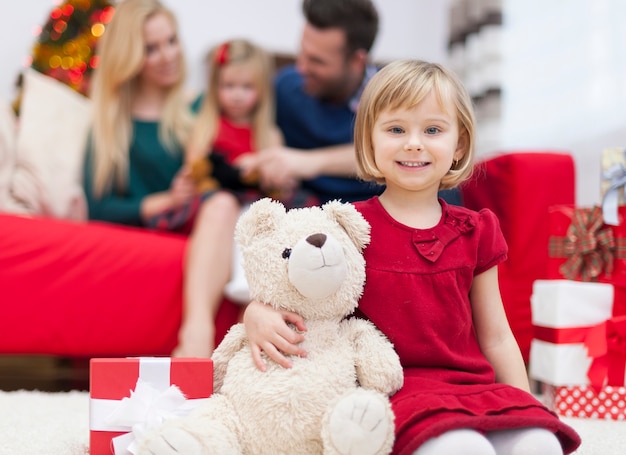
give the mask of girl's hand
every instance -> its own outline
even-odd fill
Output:
[[[251,179],[258,180],[258,157],[256,153],[250,152],[241,155],[235,160],[233,164],[240,169],[242,179]]]
[[[268,305],[253,300],[247,307],[244,313],[243,321],[251,348],[253,360],[257,368],[262,371],[266,371],[266,363],[262,357],[262,350],[271,359],[285,368],[291,368],[292,362],[286,355],[295,355],[306,358],[306,352],[297,345],[304,341],[304,336],[301,332],[306,332],[304,321],[300,315],[285,310],[279,311]],[[290,327],[287,323],[291,323],[295,328]]]

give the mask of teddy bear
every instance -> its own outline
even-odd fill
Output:
[[[307,353],[305,357],[292,357],[292,368],[284,368],[265,356],[267,370],[262,372],[254,365],[243,323],[234,325],[214,352],[214,394],[187,417],[169,420],[142,440],[140,454],[272,454],[308,455],[315,454],[377,455],[390,453],[394,442],[394,418],[388,398],[403,385],[403,371],[398,357],[390,341],[369,321],[351,316],[358,304],[365,283],[365,262],[361,252],[369,242],[370,226],[353,205],[334,201],[318,206],[288,210],[279,202],[266,198],[253,203],[237,222],[235,237],[241,248],[244,269],[252,298],[276,308],[296,312],[302,316],[307,328],[302,346]]]
[[[196,192],[201,193],[216,190],[221,186],[218,180],[212,175],[213,171],[213,166],[211,161],[203,157],[193,161],[189,164],[190,176],[195,186]]]

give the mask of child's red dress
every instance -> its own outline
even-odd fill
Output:
[[[476,212],[440,201],[443,213],[439,224],[429,229],[414,229],[396,222],[375,198],[354,204],[371,226],[371,242],[365,251],[367,274],[365,289],[359,305],[360,315],[372,321],[393,343],[403,366],[405,375],[403,388],[391,398],[396,420],[396,440],[393,453],[410,454],[426,440],[453,429],[470,428],[483,432],[526,427],[542,427],[556,433],[566,454],[572,452],[581,443],[578,434],[528,393],[511,386],[496,383],[494,371],[481,352],[475,335],[469,296],[473,278],[507,259],[507,247],[494,214],[489,209]]]

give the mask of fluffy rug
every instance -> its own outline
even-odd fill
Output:
[[[33,391],[18,391],[14,392],[0,392],[0,455],[82,455],[89,454],[89,396],[87,392],[48,393]]]
[[[50,393],[25,391],[0,392],[0,455],[84,455],[89,453],[89,397],[87,392]],[[563,418],[578,431],[584,442],[575,455],[615,455],[625,453],[626,441],[626,421],[607,421]]]

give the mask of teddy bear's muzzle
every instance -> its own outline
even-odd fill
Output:
[[[338,290],[346,276],[346,260],[344,252],[339,241],[332,236],[324,233],[314,233],[298,241],[292,249],[289,259],[288,270],[289,280],[301,294],[310,299],[321,299],[329,296]]]

